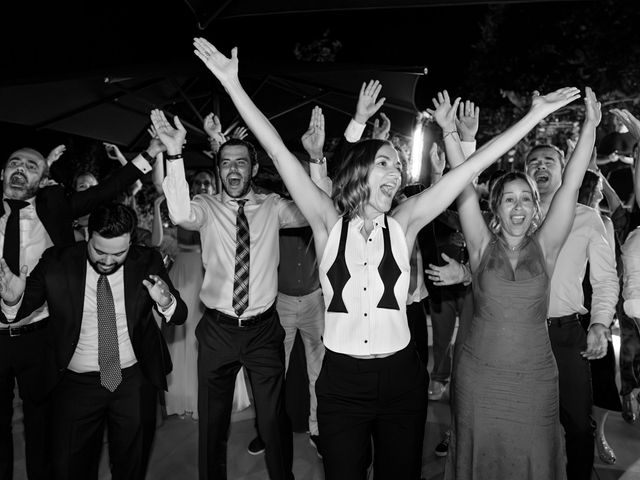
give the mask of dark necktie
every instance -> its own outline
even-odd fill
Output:
[[[115,308],[112,294],[107,276],[101,274],[97,283],[97,306],[98,328],[98,356],[101,385],[113,392],[121,382],[122,376],[119,353],[119,346],[117,330]]]
[[[5,231],[3,251],[3,257],[10,269],[15,275],[19,275],[20,271],[20,227],[19,223],[20,217],[20,210],[30,204],[27,201],[11,199],[5,199],[10,209],[10,213],[7,219]]]
[[[241,316],[248,306],[249,294],[249,278],[250,256],[250,238],[248,222],[244,212],[244,205],[247,199],[237,200],[238,206],[236,225],[236,249],[233,294],[233,307],[237,316]]]

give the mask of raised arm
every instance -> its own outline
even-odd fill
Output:
[[[177,116],[174,119],[175,127],[170,124],[162,111],[156,109],[151,111],[151,120],[160,140],[165,146],[167,150],[167,175],[163,182],[163,190],[165,194],[170,217],[173,223],[189,230],[197,230],[205,223],[205,214],[200,206],[190,201],[188,184],[186,178],[182,154],[182,148],[185,142],[186,132]]]
[[[477,175],[497,160],[520,140],[546,116],[580,97],[577,88],[564,88],[544,96],[535,93],[531,108],[525,116],[501,134],[497,136],[469,157],[467,161],[452,169],[437,183],[430,188],[401,205],[406,208],[403,221],[405,226],[408,239],[411,231],[413,236],[424,226],[447,207]],[[447,138],[451,136],[457,137],[457,132],[445,133],[445,142],[458,142],[457,138],[453,139]],[[453,104],[457,109],[457,101]],[[455,109],[451,115],[455,116]]]
[[[238,111],[248,127],[254,134],[273,162],[292,197],[308,221],[315,233],[323,232],[327,234],[339,218],[332,201],[313,183],[296,157],[289,151],[273,126],[257,107],[245,91],[238,78],[238,65],[237,48],[232,49],[230,58],[225,56],[206,40],[201,37],[194,39],[195,53],[218,79],[229,95]]]
[[[324,154],[325,130],[325,121],[324,116],[320,107],[316,106],[312,111],[309,127],[301,137],[301,142],[309,157],[309,171],[312,181],[324,192],[330,197],[332,193],[333,184],[331,180],[328,176],[326,158]]]
[[[585,117],[575,149],[564,170],[562,184],[554,196],[545,219],[537,234],[549,268],[552,272],[558,254],[572,227],[578,194],[586,170],[590,161],[595,143],[596,129],[601,119],[601,106],[591,88],[586,87],[584,100],[585,106]]]
[[[634,139],[637,146],[640,142],[640,120],[637,118],[626,109],[611,109],[611,112],[625,125]],[[635,200],[640,207],[640,163],[637,158],[639,149],[637,147],[634,157],[635,164],[634,165],[634,188]]]

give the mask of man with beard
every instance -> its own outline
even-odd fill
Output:
[[[293,202],[274,194],[257,193],[252,189],[251,180],[258,172],[257,154],[253,146],[244,140],[232,139],[222,144],[218,152],[217,164],[223,191],[215,195],[197,195],[191,202],[181,154],[186,132],[176,116],[174,129],[160,110],[153,110],[151,118],[161,140],[167,148],[167,175],[163,184],[170,216],[173,222],[183,228],[200,232],[205,274],[200,296],[206,310],[196,330],[199,347],[198,355],[199,471],[201,479],[226,479],[227,440],[236,374],[243,365],[247,371],[251,382],[259,432],[264,441],[267,470],[271,479],[288,480],[292,478],[292,432],[284,407],[284,334],[275,306],[278,285],[277,274],[279,259],[279,229],[304,226],[307,222]]]
[[[39,372],[38,398],[52,393],[52,439],[53,479],[97,479],[104,427],[108,423],[110,465],[114,479],[143,479],[155,430],[157,389],[166,388],[166,376],[171,370],[170,357],[152,311],[156,311],[173,325],[185,323],[187,308],[171,283],[158,252],[153,249],[131,245],[131,237],[137,225],[136,215],[129,207],[119,204],[109,204],[95,209],[89,217],[89,241],[48,248],[27,280],[25,265],[18,276],[13,273],[4,259],[0,260],[0,292],[6,317],[19,321],[47,302],[53,327],[45,330],[46,340],[45,357]]]
[[[47,185],[48,167],[46,159],[36,150],[29,148],[21,148],[11,154],[0,175],[3,188],[3,201],[0,205],[0,247],[2,255],[13,273],[18,274],[20,265],[26,265],[29,272],[34,268],[45,249],[52,246],[75,243],[73,220],[87,214],[95,207],[111,199],[151,169],[148,159],[153,161],[160,147],[151,145],[148,149],[99,185],[81,192],[75,192],[69,195],[61,185]],[[30,396],[31,383],[37,384],[39,380],[33,373],[40,360],[39,356],[49,315],[46,304],[38,306],[31,315],[9,325],[4,315],[0,314],[0,480],[11,480],[13,470],[13,446],[12,427],[14,383],[17,379],[24,412],[25,446],[27,474],[30,480],[50,480],[48,461],[48,444],[46,430],[48,419],[46,401],[38,404]]]
[[[615,312],[619,289],[614,253],[606,239],[605,227],[597,210],[577,203],[575,217],[571,231],[558,255],[556,266],[551,281],[548,326],[551,344],[559,371],[560,419],[565,431],[568,480],[591,478],[594,456],[594,423],[591,417],[592,407],[591,377],[589,359],[602,358],[607,350],[607,344],[611,337],[610,328]],[[537,145],[529,152],[525,162],[526,172],[536,183],[539,191],[542,212],[546,214],[554,196],[560,187],[564,165],[564,153],[553,145]],[[593,287],[590,325],[587,335],[579,322],[579,315],[587,313],[584,303],[582,283],[588,261],[590,268],[590,282]],[[583,128],[596,128],[586,124]]]

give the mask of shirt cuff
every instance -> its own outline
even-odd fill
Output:
[[[167,174],[163,181],[163,187],[171,220],[176,224],[188,222],[191,220],[191,201],[189,195],[189,188],[186,180],[183,160],[179,159],[173,161],[167,162]]]
[[[175,298],[171,293],[171,302],[168,306],[164,308],[159,305],[156,306],[158,306],[158,310],[164,317],[167,321],[170,321],[170,319],[176,310],[177,302]]]
[[[152,170],[152,167],[147,160],[142,157],[142,155],[138,155],[130,162],[132,163],[140,170],[145,174]]]
[[[358,122],[353,119],[351,119],[344,133],[344,136],[349,143],[354,143],[360,140],[365,129],[366,125]]]

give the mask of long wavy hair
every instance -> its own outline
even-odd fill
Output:
[[[537,186],[525,173],[518,171],[512,171],[504,174],[496,180],[490,192],[489,200],[489,204],[492,217],[489,223],[489,227],[492,232],[497,235],[501,229],[500,219],[498,215],[498,209],[504,193],[505,185],[512,181],[521,180],[527,183],[533,195],[534,208],[534,212],[530,226],[526,234],[531,235],[539,228],[543,220],[540,202],[540,198]]]
[[[375,161],[376,155],[382,146],[387,145],[393,146],[389,141],[375,139],[367,139],[355,143],[346,153],[334,178],[332,198],[335,206],[339,214],[350,220],[357,215],[362,214],[370,196],[370,190],[368,184],[368,176]]]

